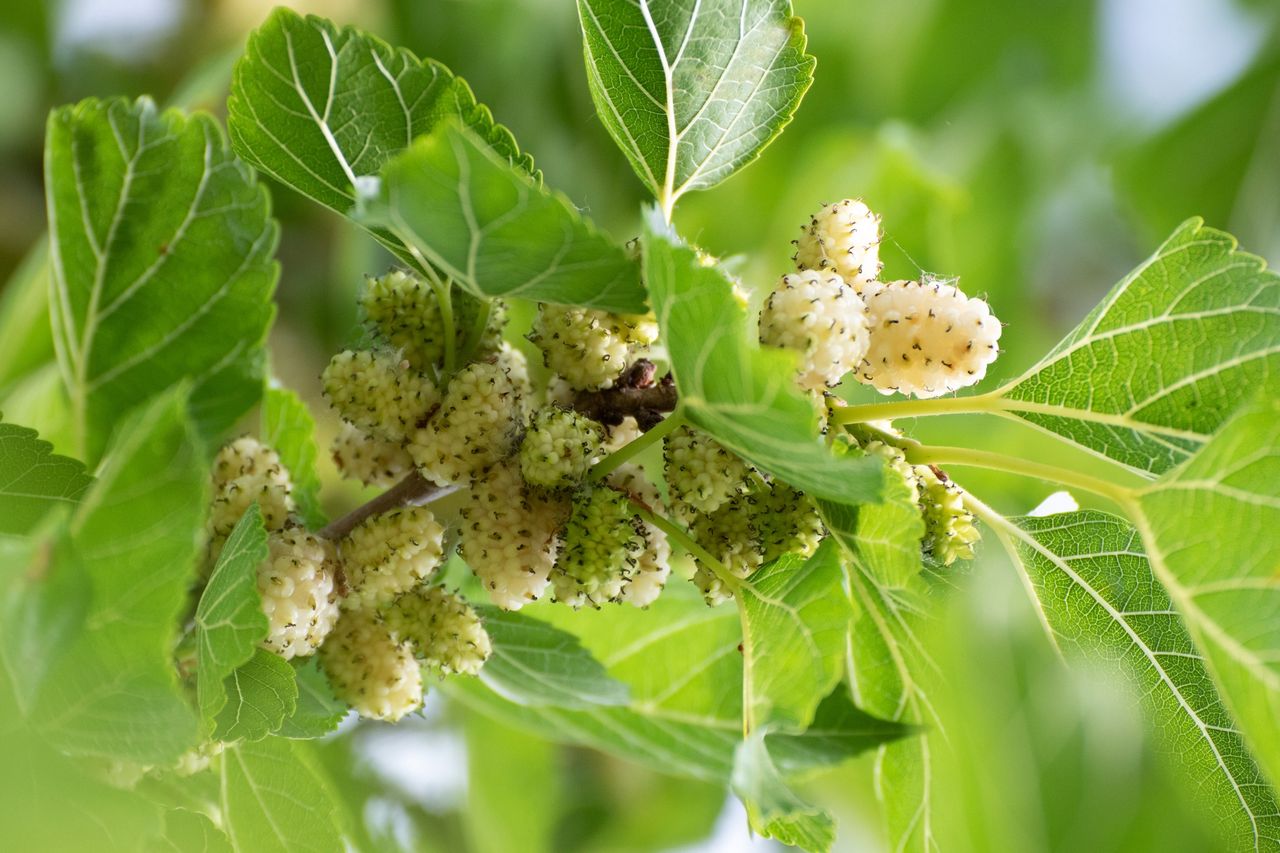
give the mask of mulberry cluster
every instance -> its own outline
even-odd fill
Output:
[[[440,586],[421,588],[401,595],[389,607],[386,614],[387,625],[394,641],[409,643],[415,654],[429,669],[442,675],[460,674],[477,675],[492,651],[491,641],[476,611],[457,595]]]
[[[642,356],[657,337],[657,325],[651,318],[637,315],[616,315],[601,310],[542,304],[529,339],[542,351],[545,365],[576,389],[597,390],[611,387],[633,361]]]
[[[920,487],[920,501],[925,527],[922,545],[924,554],[943,566],[950,566],[957,560],[971,560],[974,556],[974,547],[981,535],[969,510],[965,507],[961,490],[928,466],[917,466],[916,470]]]
[[[439,401],[439,394],[431,380],[391,353],[347,350],[333,357],[322,376],[324,392],[344,420],[373,435],[391,442],[402,442],[419,422],[427,417]]]
[[[409,272],[394,270],[380,277],[368,279],[360,298],[360,305],[370,332],[383,340],[416,370],[429,373],[440,368],[445,356],[447,334],[445,320],[436,292],[428,282]],[[466,346],[468,336],[481,321],[479,311],[486,311],[484,328],[479,332],[475,356],[483,357],[495,351],[500,346],[502,330],[506,323],[505,306],[499,301],[493,301],[490,306],[455,289],[450,300],[454,311],[455,348],[460,351]]]
[[[638,519],[636,529],[641,538],[642,546],[635,559],[634,569],[629,581],[621,592],[621,601],[637,607],[646,607],[658,598],[671,572],[671,550],[666,534],[648,521]],[[661,513],[663,509],[658,491],[637,465],[623,464],[608,476],[608,485],[626,495],[629,500],[639,502],[652,511]]]
[[[331,545],[298,527],[271,535],[268,540],[269,556],[258,568],[257,585],[270,627],[262,647],[286,659],[307,656],[319,649],[337,621],[339,612],[336,578],[336,558]]]
[[[343,477],[360,481],[363,485],[388,488],[405,477],[414,467],[413,460],[407,450],[399,443],[381,439],[364,432],[352,424],[345,422],[331,445],[332,458]]]
[[[339,544],[349,589],[343,606],[360,607],[376,607],[387,603],[402,593],[408,592],[428,578],[444,561],[443,528],[428,509],[420,507],[405,507],[370,517],[354,528]]]
[[[636,571],[638,555],[643,549],[643,534],[627,496],[609,487],[597,487],[582,491],[575,500],[565,532],[563,553],[556,562],[554,577],[555,599],[576,608],[586,605],[598,606],[604,603],[619,600]]]

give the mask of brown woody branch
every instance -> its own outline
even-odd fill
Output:
[[[340,539],[369,517],[404,506],[421,505],[444,496],[457,490],[458,486],[439,486],[428,481],[416,470],[386,491],[320,530],[318,535],[331,540]]]

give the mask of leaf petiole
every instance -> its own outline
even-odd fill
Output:
[[[703,548],[681,527],[663,515],[654,512],[640,501],[632,497],[631,501],[637,515],[663,532],[673,541],[680,545],[708,569],[731,590],[735,592],[741,588],[742,580],[731,573],[722,563]]]
[[[908,461],[915,464],[958,465],[1003,471],[1084,490],[1103,497],[1126,509],[1132,505],[1134,498],[1133,490],[1111,481],[1063,468],[992,452],[959,447],[935,447],[920,445],[906,447],[905,452]]]
[[[678,409],[640,436],[609,455],[592,468],[590,479],[594,482],[599,482],[622,465],[659,441],[682,424],[684,420]]]

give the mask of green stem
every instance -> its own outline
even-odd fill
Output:
[[[730,590],[737,591],[741,585],[741,580],[731,573],[722,563],[703,548],[681,527],[662,515],[655,513],[641,502],[632,498],[632,504],[637,514],[645,521],[660,529],[673,541],[680,545],[720,579]]]
[[[598,483],[619,467],[660,440],[685,422],[678,409],[652,428],[607,457],[593,467],[589,478]]]
[[[891,402],[851,405],[836,409],[832,415],[832,422],[840,424],[859,423],[870,421],[952,414],[1000,412],[999,402],[1000,398],[991,394],[984,394],[975,396],[896,400]]]
[[[1127,507],[1133,499],[1131,490],[1114,482],[1067,469],[997,453],[958,447],[934,447],[921,445],[917,447],[908,447],[905,452],[909,462],[916,464],[956,465],[997,470],[1060,484],[1090,492],[1106,498],[1119,505]]]

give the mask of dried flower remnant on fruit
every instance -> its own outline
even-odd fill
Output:
[[[860,366],[868,348],[867,308],[859,294],[837,274],[819,271],[805,271],[786,275],[766,301],[760,317],[760,341],[765,344],[798,352],[802,358],[796,380],[806,390],[821,391],[838,383],[844,375]]]
[[[569,514],[568,501],[545,492],[533,492],[522,480],[518,460],[510,459],[491,467],[477,478],[461,511],[460,554],[488,592],[493,603],[503,609],[516,610],[540,597],[548,585],[557,550],[557,533]]]
[[[576,494],[564,536],[564,546],[555,566],[553,577],[556,601],[578,608],[586,605],[597,606],[619,600],[636,569],[637,558],[643,547],[642,532],[637,529],[637,520],[626,495],[607,487],[596,487]]]
[[[637,607],[646,607],[658,598],[671,572],[671,549],[666,534],[653,524],[640,519],[636,528],[641,537],[642,547],[636,555],[633,574],[621,593],[621,601]],[[626,495],[629,500],[638,501],[655,513],[661,513],[663,509],[658,491],[638,466],[628,463],[618,467],[607,479],[608,485]]]
[[[344,478],[357,480],[367,486],[389,488],[409,473],[414,467],[412,458],[402,445],[369,435],[350,423],[344,422],[340,431],[331,444],[332,457],[339,471]]]
[[[221,540],[229,535],[250,505],[256,501],[260,507],[266,529],[272,531],[283,529],[294,509],[291,477],[276,451],[245,435],[223,447],[216,456],[213,467],[212,503],[207,527],[211,537]]]
[[[261,644],[264,648],[286,659],[310,655],[319,649],[337,621],[339,609],[336,576],[336,557],[330,544],[298,527],[270,535],[268,542],[269,556],[257,569],[257,586],[269,625],[268,634]]]
[[[420,588],[398,597],[386,611],[386,619],[389,630],[396,641],[409,643],[417,657],[432,670],[442,675],[462,674],[476,675],[492,652],[491,641],[476,611],[459,596],[439,586]]]
[[[392,442],[403,441],[421,421],[426,419],[439,401],[439,395],[431,380],[391,353],[347,350],[334,356],[322,374],[324,393],[344,420],[373,435]]]
[[[475,362],[460,371],[449,384],[439,410],[427,425],[415,433],[408,448],[424,478],[441,485],[464,484],[470,481],[475,473],[497,462],[513,450],[523,414],[523,393],[518,377],[514,377],[505,362]]]
[[[988,366],[997,358],[1001,326],[984,300],[968,297],[955,286],[936,281],[899,281],[871,284],[865,291],[870,344],[857,378],[886,394],[896,392],[923,398],[934,397],[972,385],[984,377]]]
[[[525,481],[533,485],[553,488],[575,485],[583,479],[601,451],[603,428],[597,423],[571,410],[555,406],[546,406],[535,414],[521,442],[519,453],[521,468]]]
[[[385,604],[400,594],[414,588],[436,571],[444,560],[444,529],[428,509],[421,507],[404,507],[367,518],[341,540],[340,547],[349,590],[343,606],[357,608]]]
[[[345,609],[320,651],[321,664],[336,698],[345,702],[366,718],[394,722],[421,707],[423,700],[422,672],[407,642],[396,642],[379,613],[369,609]]]
[[[971,560],[974,556],[974,545],[982,538],[973,516],[965,506],[962,491],[954,484],[938,475],[930,466],[915,466],[920,485],[920,503],[925,529],[922,545],[923,552],[941,565],[950,566],[957,560]]]
[[[595,309],[542,304],[529,338],[542,351],[545,365],[576,389],[595,390],[611,387],[625,371],[630,363],[646,353],[649,345],[656,340],[658,331],[656,323],[651,317],[639,315],[619,315]]]
[[[803,229],[803,235],[794,242],[796,248],[795,261],[799,270],[833,271],[859,291],[862,285],[877,278],[882,267],[879,258],[879,247],[881,240],[880,217],[871,211],[861,200],[847,199],[823,207]]]
[[[665,473],[673,509],[684,518],[689,518],[693,511],[711,514],[732,498],[750,491],[752,480],[752,469],[736,455],[702,431],[686,426],[682,426],[664,438]]]

